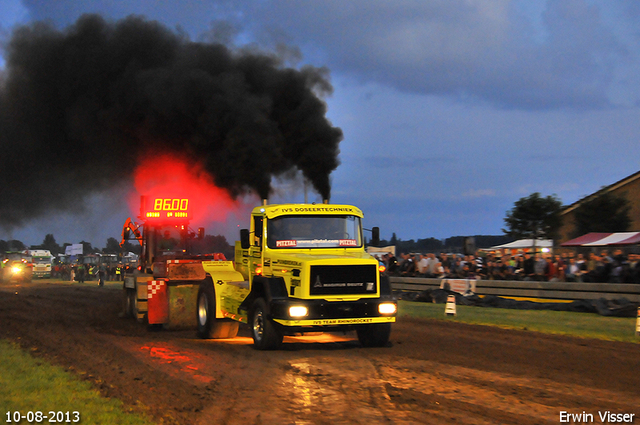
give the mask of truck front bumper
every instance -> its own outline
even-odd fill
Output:
[[[334,327],[338,330],[345,330],[360,325],[379,323],[393,323],[396,319],[396,313],[386,314],[380,313],[379,308],[380,304],[393,304],[397,312],[397,302],[390,298],[377,298],[375,299],[362,299],[355,301],[302,300],[298,299],[273,300],[270,306],[272,320],[285,328],[297,328],[298,332],[302,328],[321,328],[319,330],[327,331]],[[302,307],[306,307],[308,312],[305,317],[291,317],[290,312],[290,307]],[[311,332],[314,329],[302,329]]]

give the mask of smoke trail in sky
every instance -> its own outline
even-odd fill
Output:
[[[266,199],[271,191],[271,178],[299,170],[324,199],[330,196],[329,174],[338,166],[338,155],[342,132],[327,120],[323,97],[332,91],[326,69],[308,66],[297,69],[285,67],[276,55],[251,49],[231,49],[222,44],[192,42],[184,35],[170,30],[158,23],[131,16],[118,22],[108,22],[96,15],[84,15],[73,25],[61,31],[39,21],[15,30],[7,46],[7,63],[0,89],[0,225],[11,228],[51,211],[71,211],[89,195],[129,181],[140,158],[175,152],[198,161],[212,177],[214,183],[234,197],[251,191]]]

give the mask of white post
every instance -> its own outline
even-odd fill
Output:
[[[447,298],[445,313],[446,316],[455,316],[457,315],[456,308],[456,299],[454,295],[449,295]]]

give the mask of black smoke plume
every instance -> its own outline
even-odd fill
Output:
[[[174,150],[202,161],[217,185],[236,196],[253,191],[265,199],[271,191],[271,178],[299,170],[324,199],[330,196],[329,174],[338,166],[338,147],[343,133],[326,119],[326,103],[321,99],[332,91],[325,69],[312,67],[288,68],[275,55],[250,49],[233,49],[221,44],[192,42],[188,38],[157,23],[133,16],[117,22],[108,22],[96,15],[86,15],[62,32],[45,23],[34,23],[15,30],[7,46],[7,61],[0,92],[0,225],[11,227],[51,211],[68,211],[78,206],[89,195],[128,181],[140,155]]]

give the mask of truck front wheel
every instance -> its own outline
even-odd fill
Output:
[[[200,338],[211,338],[211,331],[213,327],[213,321],[215,321],[215,295],[212,286],[204,282],[200,287],[198,292],[197,315],[197,333]]]
[[[357,328],[357,334],[359,342],[365,347],[382,347],[388,345],[391,329],[391,323],[382,323],[378,324],[362,325]]]
[[[212,339],[233,338],[237,335],[239,327],[239,322],[222,319],[215,319],[216,312],[215,295],[212,284],[210,280],[205,280],[200,286],[198,293],[198,301],[196,310],[197,328],[198,337],[205,339]]]
[[[283,337],[274,324],[267,316],[266,302],[263,298],[259,298],[254,301],[251,312],[250,318],[251,330],[255,348],[259,350],[271,350],[278,349],[282,343]]]

